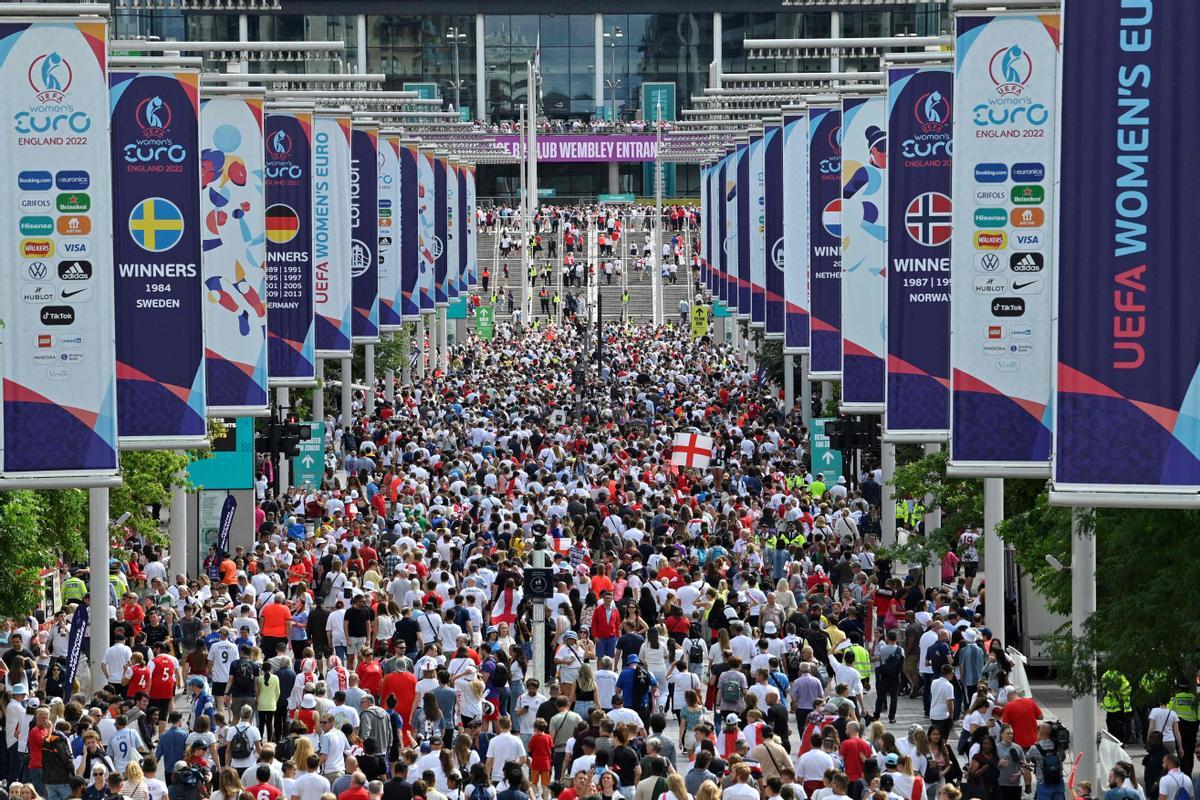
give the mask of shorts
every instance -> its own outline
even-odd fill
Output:
[[[366,647],[368,641],[367,637],[350,637],[348,640],[347,652],[356,656],[363,647]]]
[[[531,769],[530,774],[530,782],[531,786],[535,786],[540,785],[545,786],[549,786],[551,779],[551,773],[549,769],[543,770],[535,769]]]
[[[978,562],[973,561],[969,562],[965,560],[962,564],[965,577],[971,578],[976,577],[978,568]]]
[[[166,721],[172,706],[172,699],[167,698],[161,699],[156,699],[152,698],[150,701],[150,707],[153,708],[158,709],[160,713],[160,720]]]
[[[227,681],[215,682],[212,683],[212,693],[214,697],[226,695]]]

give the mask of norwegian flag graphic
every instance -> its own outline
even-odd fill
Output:
[[[929,247],[934,247],[946,244],[951,239],[952,229],[952,203],[950,198],[938,192],[928,192],[915,197],[906,208],[905,223],[908,234],[916,243]]]

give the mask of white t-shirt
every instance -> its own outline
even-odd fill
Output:
[[[254,748],[256,743],[261,741],[262,737],[257,727],[250,723],[238,722],[237,724],[227,727],[224,732],[223,740],[231,747],[234,738],[239,732],[244,732],[250,746],[250,756],[243,758],[231,757],[231,766],[239,770],[254,766],[258,763],[258,756]]]
[[[106,668],[108,680],[112,683],[120,683],[125,668],[132,656],[131,648],[122,643],[117,643],[109,647],[102,659],[102,664]]]
[[[537,709],[547,698],[539,694],[531,697],[527,692],[521,694],[516,701],[516,710],[525,709],[524,713],[518,715],[519,733],[533,735]]]
[[[324,773],[345,772],[345,752],[348,747],[348,743],[343,733],[336,729],[332,729],[328,732],[320,735],[318,742],[318,753],[327,757],[322,769]]]
[[[735,783],[724,790],[722,794],[722,800],[760,800],[760,793],[748,783]]]
[[[320,800],[321,796],[330,790],[330,783],[324,776],[318,773],[310,773],[306,772],[295,780],[290,800],[295,797],[299,800]]]
[[[503,733],[494,737],[488,745],[487,757],[492,760],[491,779],[498,783],[503,776],[504,765],[508,762],[519,762],[526,754],[525,748],[520,738],[510,733]]]
[[[934,721],[940,721],[949,718],[950,713],[946,706],[947,700],[954,700],[954,690],[953,683],[945,678],[940,677],[931,683],[931,697],[929,718]]]
[[[596,686],[596,702],[599,707],[604,710],[609,710],[612,706],[612,697],[615,691],[616,683],[619,677],[617,673],[611,670],[605,670],[601,669],[596,671],[594,678]]]
[[[233,643],[227,640],[218,640],[209,649],[208,655],[211,668],[211,676],[214,683],[227,683],[230,675],[230,664],[239,657],[238,647]]]
[[[1190,795],[1193,789],[1191,780],[1180,769],[1173,769],[1160,779],[1159,788],[1159,794],[1165,796],[1167,800],[1174,800],[1181,789],[1185,790],[1186,794]]]
[[[1160,707],[1154,707],[1149,713],[1149,718],[1150,722],[1154,723],[1154,730],[1161,731],[1164,745],[1175,741],[1174,727],[1179,718],[1176,712],[1166,708]]]
[[[115,731],[108,744],[108,753],[112,760],[116,771],[123,773],[127,765],[133,760],[140,760],[139,748],[144,748],[145,746],[139,733],[134,729],[128,727]]]
[[[685,692],[690,689],[700,690],[700,678],[692,672],[674,672],[667,680],[672,693],[673,704],[674,708],[686,708]]]

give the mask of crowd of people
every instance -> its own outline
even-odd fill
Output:
[[[605,325],[599,362],[589,363],[596,335],[570,325],[531,330],[500,322],[494,341],[469,340],[453,348],[449,368],[356,412],[352,427],[329,426],[330,466],[321,484],[270,492],[270,464],[258,464],[254,531],[229,553],[208,552],[201,575],[185,575],[161,545],[131,537],[110,570],[111,599],[88,598],[74,576],[65,608],[5,626],[3,699],[6,792],[19,800],[163,800],[700,800],[1014,800],[1035,785],[1038,800],[1064,800],[1069,769],[1062,732],[1013,681],[997,623],[983,618],[980,588],[956,573],[933,585],[879,549],[879,471],[845,477],[812,470],[800,410],[781,408],[778,390],[719,341],[692,337],[686,326]],[[96,624],[110,624],[112,644],[99,664],[106,685],[76,688],[63,675],[72,603],[90,602]],[[1162,753],[1154,785],[1138,784],[1132,765],[1115,768],[1104,800],[1187,800],[1193,788],[1176,752]],[[692,468],[673,464],[673,439],[680,431],[713,438],[708,462]],[[524,586],[533,568],[551,570],[544,608]],[[897,729],[897,714],[920,703],[922,721]]]

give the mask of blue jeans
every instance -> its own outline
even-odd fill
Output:
[[[26,754],[20,753],[18,749],[18,745],[15,743],[9,746],[8,773],[8,780],[11,782],[25,780],[25,766],[27,762],[27,758]]]
[[[70,796],[70,788],[69,784],[54,784],[46,786],[46,800],[67,800]]]
[[[601,638],[596,640],[596,654],[597,660],[606,656],[611,658],[615,656],[615,652],[617,637],[610,637],[606,638]]]
[[[1053,785],[1047,785],[1039,782],[1036,789],[1035,800],[1065,800],[1065,784],[1061,783]]]
[[[29,776],[28,781],[33,784],[39,795],[46,797],[46,787],[43,778],[43,768],[31,768],[27,771]]]

